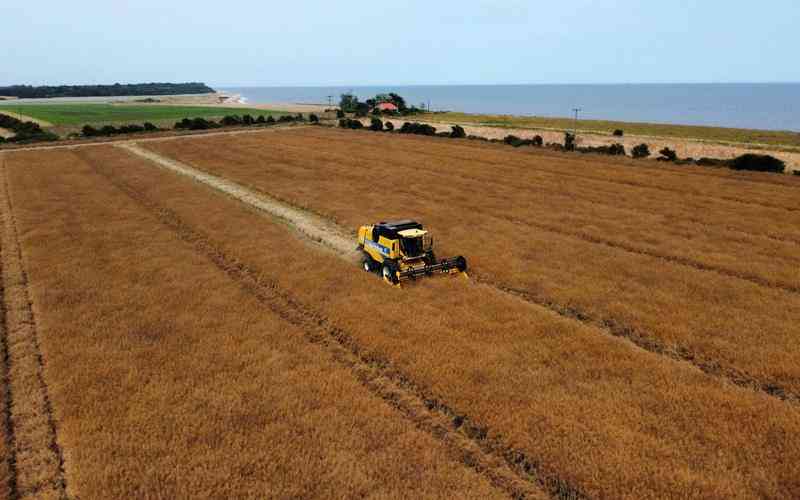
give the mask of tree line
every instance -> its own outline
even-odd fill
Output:
[[[16,85],[12,86],[0,87],[0,96],[7,96],[21,98],[85,97],[110,97],[148,95],[168,95],[213,93],[214,90],[203,83],[197,82],[189,82],[187,83],[149,83],[101,85],[77,85],[43,86]]]

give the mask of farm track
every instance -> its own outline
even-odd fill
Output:
[[[487,215],[516,224],[529,227],[559,235],[578,239],[593,244],[601,245],[628,253],[637,254],[664,260],[671,263],[717,274],[736,279],[740,279],[761,286],[781,290],[795,294],[800,294],[800,285],[773,279],[769,279],[757,274],[706,263],[699,260],[666,252],[662,252],[645,248],[622,241],[597,236],[586,232],[567,230],[557,225],[514,218],[496,210],[484,209]],[[433,175],[440,176],[447,184],[453,182],[445,176],[418,166],[414,169],[424,170]],[[335,165],[344,166],[345,164],[328,157],[325,161]],[[417,196],[421,198],[426,197],[426,193],[418,193]],[[140,155],[151,154],[147,149]],[[287,161],[287,165],[294,165],[293,161]],[[794,239],[787,242],[794,243]],[[617,208],[606,204],[616,210]]]
[[[584,202],[634,214],[660,217],[665,215],[661,212],[640,206],[634,207],[624,207],[600,200],[577,194],[573,192],[567,194],[558,192],[550,188],[544,188],[534,184],[522,188],[517,184],[502,181],[495,177],[485,177],[458,172],[454,174],[460,179],[477,182],[500,187],[541,193],[547,196],[570,200],[578,199]],[[720,229],[749,236],[761,237],[783,243],[800,244],[800,238],[795,238],[768,232],[756,232],[731,226],[725,226]],[[673,220],[681,220],[691,223],[714,228],[720,228],[719,225],[697,217],[672,215]],[[416,162],[413,168],[441,178],[451,182],[451,178],[432,168],[427,168]],[[314,153],[325,153],[326,161],[332,164],[344,166],[346,164],[333,159],[338,157],[345,159],[330,150],[321,151],[316,149]],[[307,149],[300,146],[283,143],[272,145],[277,149],[285,148],[286,150],[301,151],[307,154]],[[558,174],[541,169],[540,173],[553,178],[557,178]],[[357,157],[365,160],[378,159],[378,157],[358,155]],[[613,196],[614,192],[610,190],[603,192],[609,196]],[[295,163],[287,160],[286,164],[295,165]],[[352,167],[351,162],[346,165]]]
[[[303,331],[308,341],[327,349],[336,361],[347,367],[368,390],[389,404],[419,428],[443,442],[453,456],[462,463],[487,477],[491,483],[514,498],[542,497],[542,489],[555,498],[577,499],[586,497],[578,488],[544,472],[538,464],[524,453],[505,444],[499,434],[484,427],[470,420],[468,416],[447,404],[444,400],[423,390],[406,375],[383,360],[372,356],[355,341],[351,335],[277,285],[263,273],[226,254],[209,238],[183,221],[178,214],[148,198],[134,188],[93,164],[92,169],[132,200],[155,216],[157,220],[207,259],[277,316]],[[254,206],[286,221],[285,215],[279,215],[260,206]],[[241,201],[249,203],[233,193],[225,193]],[[124,148],[135,153],[138,149],[129,145]],[[303,232],[304,237],[314,238],[310,233]],[[197,177],[198,181],[206,183],[202,177]],[[219,186],[209,185],[219,191]]]
[[[610,184],[628,186],[638,188],[656,190],[671,193],[677,193],[684,196],[689,195],[706,198],[723,200],[746,205],[750,205],[793,212],[800,212],[800,207],[791,207],[778,204],[748,200],[734,196],[716,195],[711,195],[696,191],[688,191],[631,180],[618,180],[572,172],[567,169],[553,170],[530,165],[524,165],[529,169],[547,173],[557,176],[570,178],[587,179]],[[450,154],[442,154],[431,151],[425,151],[426,156],[450,161],[455,160],[463,160],[495,167],[503,162],[481,160],[468,156],[461,156]],[[406,155],[410,153],[418,154],[420,152],[406,148],[389,146],[380,148],[383,153],[401,153]],[[559,158],[552,156],[548,158],[556,162],[563,163],[574,161],[576,157]],[[319,136],[311,136],[317,139],[333,143],[333,140]],[[511,152],[499,152],[499,154],[506,156]],[[788,187],[783,184],[779,187]]]
[[[4,163],[0,171],[0,210],[2,214],[2,267],[3,313],[8,382],[6,395],[8,399],[13,459],[13,479],[15,483],[12,490],[18,499],[39,498],[56,499],[67,498],[67,488],[64,470],[64,458],[57,440],[57,432],[44,374],[44,362],[39,343],[35,318],[28,288],[28,279],[19,242],[13,206],[8,187]]]
[[[659,341],[653,336],[607,317],[597,317],[577,308],[567,306],[529,292],[512,288],[486,275],[474,275],[482,283],[538,306],[543,307],[563,317],[599,328],[608,335],[624,339],[639,348],[681,362],[686,362],[709,375],[720,378],[738,386],[759,391],[788,403],[795,404],[800,403],[800,395],[786,388],[771,382],[758,380],[739,370],[723,367],[712,360],[708,360],[684,348],[674,349]],[[124,145],[125,149],[169,170],[192,178],[252,206],[286,220],[298,219],[307,223],[314,220],[324,221],[325,227],[336,227],[332,222],[316,216],[310,216],[302,210],[277,200],[270,198],[262,192],[255,193],[231,181],[217,177],[185,164],[133,145]],[[341,248],[341,253],[349,258],[354,254],[351,243],[346,246],[339,244],[347,233],[342,229],[336,228],[334,237],[328,245],[335,249]],[[313,241],[318,237],[324,242],[329,236],[324,230],[316,232],[298,229],[302,235],[314,234]],[[268,198],[270,203],[253,205],[247,200],[257,200]],[[272,212],[279,206],[281,211]]]

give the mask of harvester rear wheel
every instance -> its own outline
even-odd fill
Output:
[[[363,258],[362,265],[365,272],[374,272],[378,268],[377,264],[371,256],[365,253]]]

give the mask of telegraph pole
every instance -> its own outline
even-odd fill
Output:
[[[577,138],[577,134],[578,116],[579,112],[583,110],[580,108],[573,108],[573,110],[575,114],[573,135]]]
[[[332,106],[332,101],[333,97],[332,95],[328,95],[327,98],[328,98],[329,108],[333,107]]]

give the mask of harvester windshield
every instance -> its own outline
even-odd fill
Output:
[[[421,256],[424,252],[423,239],[420,235],[420,237],[406,238],[401,238],[400,243],[403,254],[408,257],[414,257]]]

